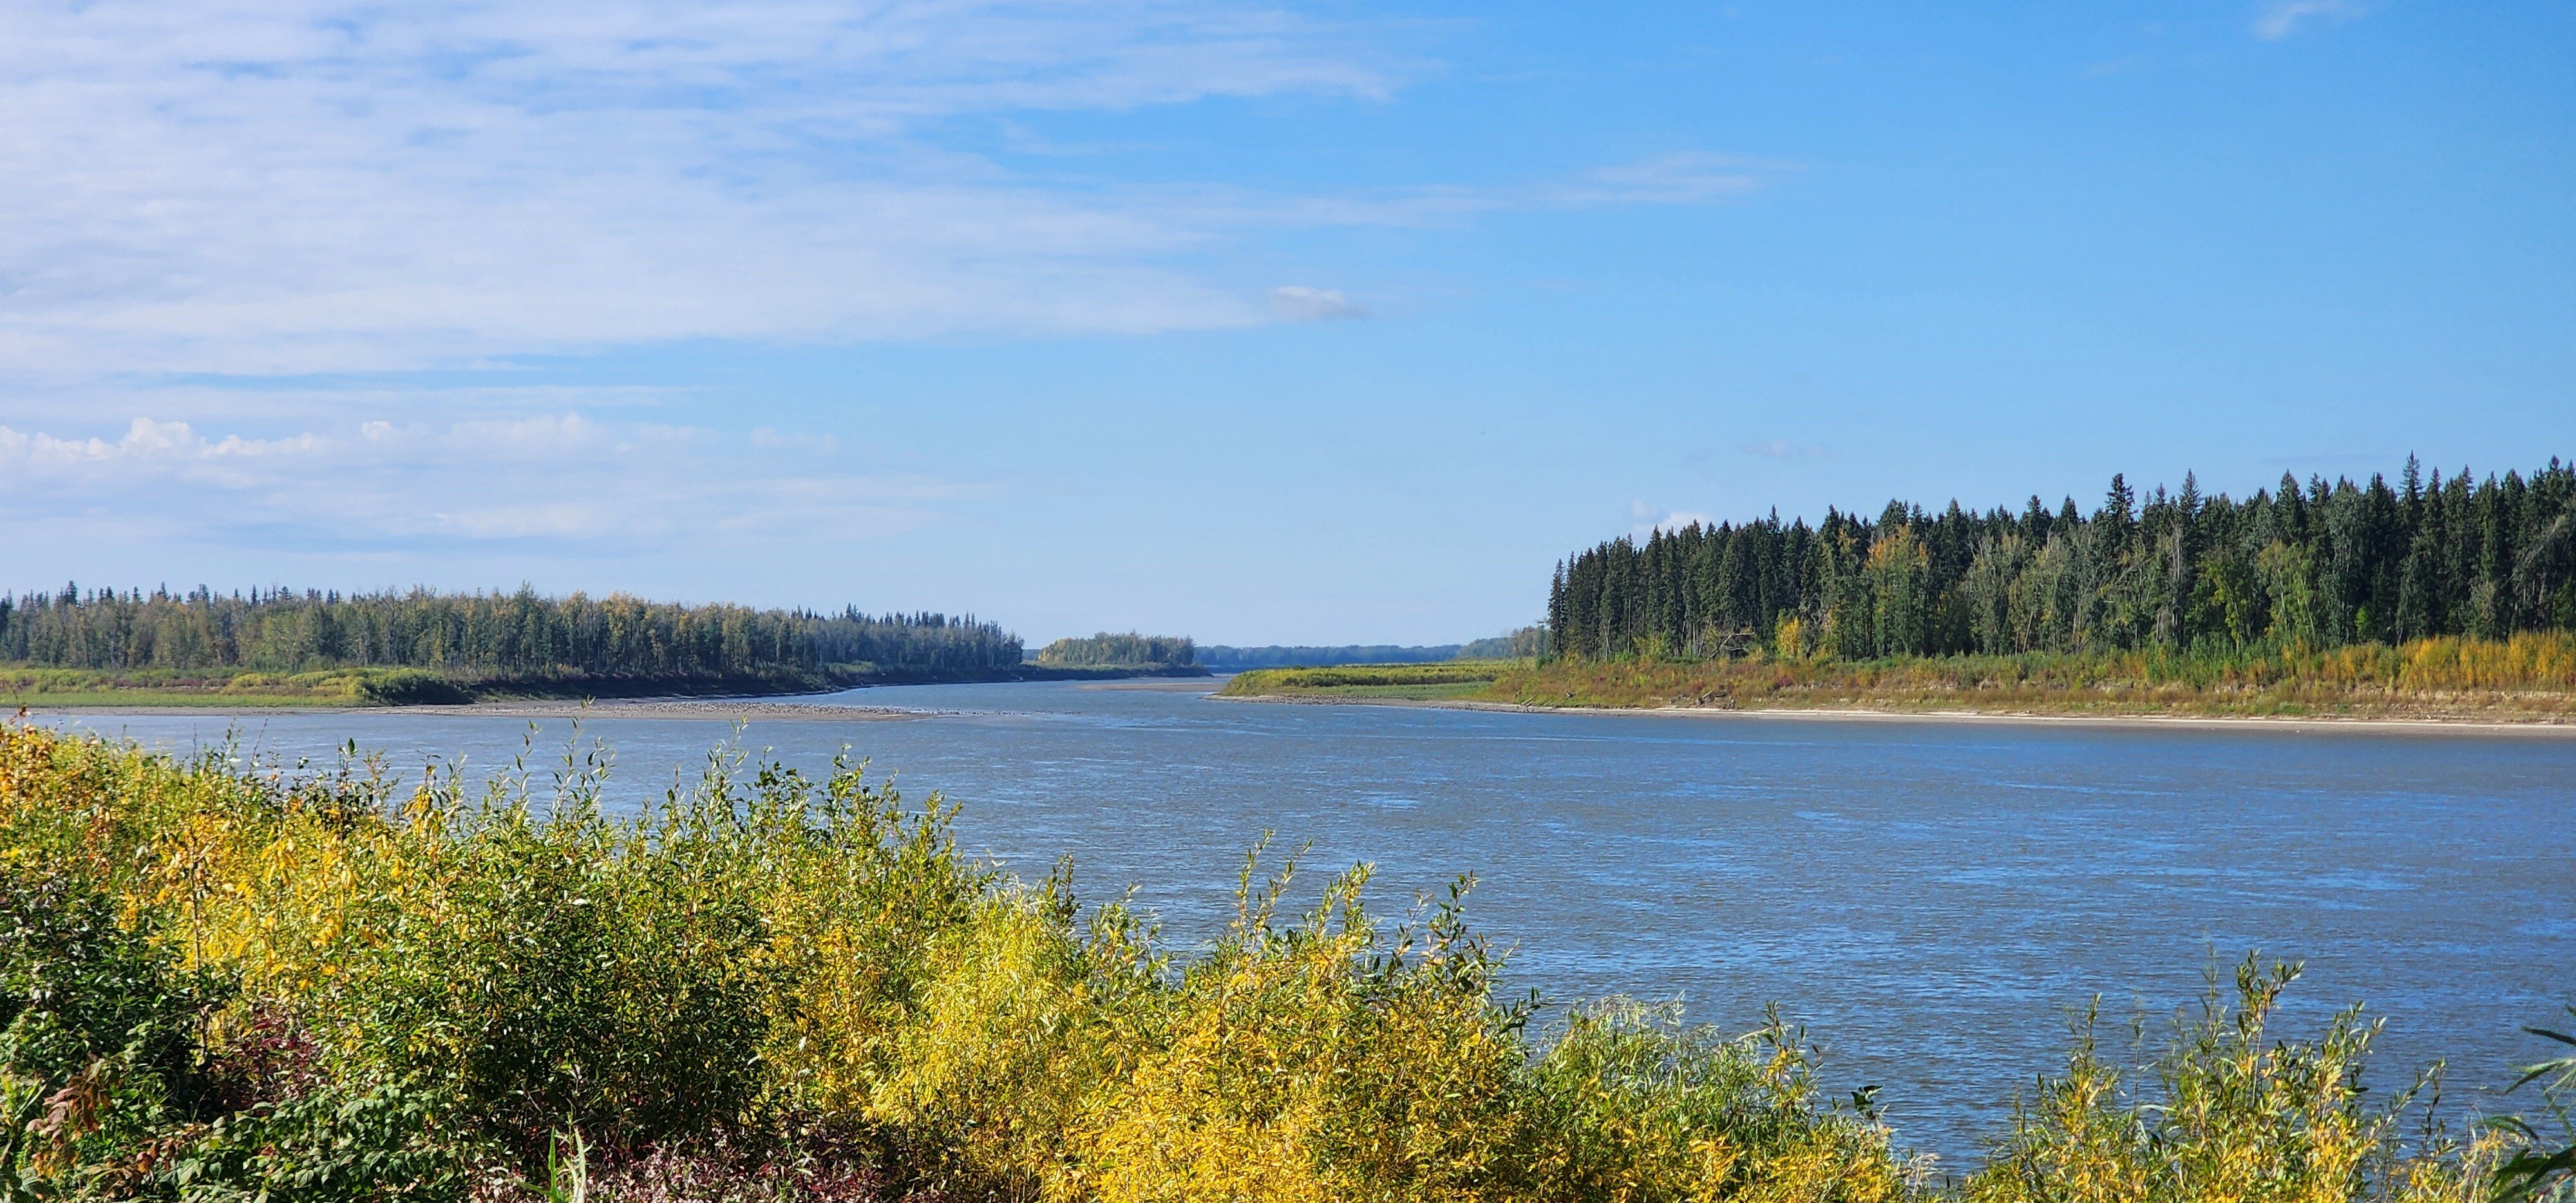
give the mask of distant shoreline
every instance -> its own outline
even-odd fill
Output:
[[[2554,715],[2524,719],[2460,716],[2189,715],[2185,714],[1992,711],[1962,709],[1769,706],[1765,707],[1659,706],[1650,707],[1552,706],[1461,698],[1409,698],[1315,693],[1289,694],[1206,694],[1213,701],[1304,705],[1360,705],[1523,713],[1769,719],[1816,718],[1843,721],[1932,721],[2015,724],[2088,724],[2109,726],[2304,729],[2344,731],[2379,729],[2576,737],[2576,720]]]
[[[1139,679],[1202,678],[1213,675],[1200,666],[1062,666],[1025,664],[1008,669],[970,670],[892,669],[866,675],[801,681],[683,677],[647,678],[508,679],[447,684],[446,695],[368,702],[347,689],[301,693],[237,688],[176,688],[152,683],[47,689],[0,692],[0,716],[19,706],[31,711],[132,714],[201,713],[347,713],[389,711],[477,713],[562,713],[581,707],[731,705],[790,697],[819,697],[879,686],[1012,683],[1050,681],[1110,682]],[[6,683],[6,666],[0,666],[0,683]],[[854,712],[893,708],[853,707]]]
[[[1355,705],[1515,713],[1880,722],[1925,721],[2019,725],[2082,724],[2146,729],[2184,727],[2219,729],[2481,733],[2559,737],[2576,736],[2576,721],[2557,715],[2516,720],[2474,716],[2193,715],[2185,714],[2011,711],[1885,707],[1547,706],[1467,698],[1416,698],[1322,693],[1236,695],[1210,691],[1200,696],[1212,701],[1304,705]],[[373,705],[245,705],[54,704],[26,706],[29,713],[146,717],[258,717],[389,714],[453,717],[630,720],[736,718],[766,721],[886,721],[943,717],[956,711],[782,700],[807,694],[737,697],[612,698],[595,700],[514,698],[463,704],[393,706]],[[1182,679],[1123,678],[1125,688],[1186,689]]]
[[[268,705],[30,704],[25,707],[29,715],[70,714],[128,717],[168,717],[198,715],[213,717],[274,717],[308,715],[423,715],[449,717],[494,717],[631,719],[732,717],[802,721],[870,721],[931,717],[950,712],[839,704],[785,702],[779,698],[810,695],[767,695],[736,698],[617,698],[586,701],[570,699],[509,699],[461,704],[397,705]]]

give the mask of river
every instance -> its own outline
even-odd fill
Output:
[[[1379,914],[1473,872],[1470,920],[1512,950],[1508,981],[1556,1004],[1614,993],[1682,1001],[1693,1018],[1741,1030],[1773,1002],[1821,1042],[1831,1090],[1875,1084],[1901,1139],[1962,1171],[2034,1076],[2063,1062],[2070,1015],[2100,996],[2106,1047],[2125,1046],[2137,1016],[2154,1039],[2202,992],[2204,974],[2252,951],[2307,963],[2285,1017],[2301,1033],[2354,1001],[2388,1022],[2369,1080],[2386,1092],[2438,1057],[2451,1063],[2449,1096],[2494,1110],[2509,1065],[2546,1051],[2517,1027],[2559,1020],[2576,987],[2576,734],[2446,730],[1648,714],[1531,714],[1402,707],[1236,703],[1207,699],[1208,681],[885,687],[808,700],[919,711],[895,720],[753,719],[741,738],[795,765],[821,770],[844,745],[917,795],[935,788],[962,804],[961,843],[1033,877],[1070,852],[1080,888],[1093,900],[1134,885],[1180,948],[1201,941],[1228,917],[1243,852],[1268,829],[1281,849],[1311,843],[1301,900],[1333,869],[1374,861]],[[234,739],[270,757],[328,759],[350,739],[404,767],[462,756],[469,771],[488,771],[518,755],[532,720],[465,713],[373,712],[277,715],[55,715],[52,720],[181,751]],[[615,748],[620,806],[657,796],[732,733],[725,718],[597,715],[581,729]],[[571,724],[548,718],[532,733],[540,766],[562,754]]]

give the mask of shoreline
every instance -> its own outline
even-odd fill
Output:
[[[562,699],[516,699],[474,703],[395,706],[298,705],[294,706],[140,705],[28,705],[23,708],[29,717],[51,714],[145,717],[200,715],[211,717],[271,717],[309,715],[425,715],[455,717],[488,717],[645,719],[726,717],[797,721],[879,721],[934,717],[956,712],[842,704],[782,702],[781,697],[812,696],[791,694],[726,699],[681,697],[604,699],[589,701]]]
[[[129,700],[95,694],[0,696],[0,718],[14,707],[29,714],[89,714],[107,716],[172,716],[192,714],[269,717],[286,715],[399,713],[514,717],[701,717],[713,711],[749,717],[796,720],[901,718],[957,713],[950,710],[834,703],[788,703],[782,699],[824,697],[867,689],[918,685],[1068,683],[1087,688],[1191,689],[1213,673],[1031,666],[1032,673],[923,680],[877,680],[859,684],[758,693],[679,693],[591,696],[501,692],[482,700],[463,702],[369,703],[340,699],[310,700],[251,695],[233,699],[217,694],[192,695],[185,701]],[[169,697],[137,689],[137,698]]]
[[[2404,731],[2576,737],[2576,719],[2553,717],[2522,720],[2470,717],[2378,717],[2240,715],[2132,714],[1847,707],[1544,706],[1473,699],[1418,699],[1300,694],[1227,695],[1213,692],[1202,696],[1215,701],[1301,705],[1363,705],[1467,710],[1510,713],[1654,716],[1778,720],[1813,718],[1838,721],[1999,723],[2004,724],[2088,724],[2131,727],[2195,727],[2297,731]]]
[[[2301,732],[2469,733],[2576,738],[2576,719],[2553,716],[2520,720],[2465,716],[2308,716],[2058,712],[1866,707],[1545,706],[1467,698],[1412,698],[1294,694],[1229,695],[1210,690],[1198,696],[1217,702],[1298,705],[1350,705],[1514,713],[1879,722],[1929,722],[2001,724],[2083,724],[2135,728],[2183,727]],[[106,717],[276,717],[302,715],[420,715],[450,717],[641,720],[725,718],[770,721],[889,721],[946,717],[960,711],[784,701],[789,695],[724,698],[507,699],[473,703],[399,706],[331,705],[26,705],[27,715],[92,715]],[[1089,683],[1088,688],[1122,688],[1177,692],[1196,686],[1196,680],[1132,679]]]

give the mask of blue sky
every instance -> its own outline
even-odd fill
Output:
[[[1551,564],[1574,547],[1664,521],[1926,502],[2096,501],[2109,474],[2243,492],[2280,476],[2392,470],[2407,455],[2486,472],[2576,453],[2576,7],[2320,0],[2151,6],[1004,3],[411,4],[262,0],[187,4],[13,5],[0,32],[0,493],[10,584],[515,587],[835,607],[972,610],[1033,638],[1133,627],[1226,642],[1456,641],[1534,619]]]

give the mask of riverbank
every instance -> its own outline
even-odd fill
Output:
[[[94,705],[27,707],[29,715],[70,713],[106,717],[138,717],[215,714],[227,717],[320,716],[397,711],[404,714],[467,718],[590,719],[660,719],[792,721],[803,722],[896,720],[939,716],[947,711],[782,700],[775,694],[767,697],[713,698],[512,699],[473,703],[398,706],[333,705],[159,705],[125,702]]]
[[[2185,720],[2536,726],[2576,725],[2576,640],[2554,633],[2499,643],[2434,639],[2405,645],[2204,658],[2128,653],[2098,656],[1947,657],[1850,662],[1757,658],[1693,663],[1561,660],[1257,670],[1230,679],[1220,696],[1244,700],[1361,702],[1537,710],[1759,712],[1823,715],[1933,715],[1985,719]]]
[[[1866,722],[1944,722],[2016,725],[2079,725],[2095,727],[2312,730],[2361,730],[2486,733],[2576,737],[2576,719],[2489,720],[2472,717],[2422,718],[2271,715],[2212,716],[2165,713],[2054,712],[1959,709],[1668,706],[1650,707],[1548,706],[1482,700],[1471,697],[1413,697],[1359,692],[1314,691],[1289,694],[1208,694],[1209,701],[1296,705],[1359,705],[1530,714],[1585,714],[1607,716],[1675,716],[1756,721],[1813,719]]]
[[[1069,667],[1024,664],[1006,669],[954,669],[835,665],[820,671],[650,675],[438,673],[408,668],[356,667],[287,674],[237,670],[143,669],[117,672],[0,666],[0,708],[24,707],[32,711],[80,710],[105,713],[192,711],[329,711],[359,709],[562,704],[547,714],[588,701],[670,702],[685,699],[757,699],[820,694],[881,685],[950,684],[1209,676],[1197,666]]]

